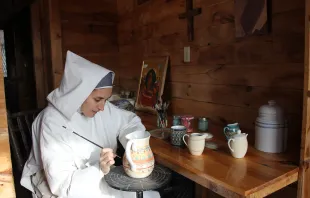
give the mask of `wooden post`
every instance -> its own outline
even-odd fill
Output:
[[[35,75],[36,89],[37,107],[40,108],[44,108],[46,105],[46,97],[48,93],[49,89],[48,88],[48,79],[47,75],[48,75],[46,60],[44,62],[44,48],[42,38],[43,38],[42,25],[41,26],[42,21],[41,16],[42,12],[41,11],[40,6],[42,2],[40,1],[35,1],[31,6],[31,11],[32,37],[33,51],[34,69]]]
[[[14,198],[16,197],[15,192],[13,176],[12,171],[12,167],[10,150],[9,137],[7,126],[7,119],[6,102],[4,88],[4,81],[2,65],[2,56],[0,55],[0,110],[0,163],[0,197]],[[1,55],[1,47],[0,49],[0,53]]]
[[[51,52],[52,69],[53,81],[53,88],[55,88],[59,86],[62,77],[64,66],[62,56],[62,44],[61,27],[60,8],[59,4],[59,0],[48,0],[49,14],[49,21]]]
[[[309,76],[310,62],[310,53],[309,49],[310,45],[310,38],[309,40],[310,34],[310,0],[306,0],[305,13],[305,56],[304,79],[304,87],[303,110],[303,116],[301,141],[300,160],[300,166],[298,186],[298,197],[303,198],[310,198],[310,192],[309,188],[310,184],[310,171],[309,167],[310,159],[310,98],[308,95],[310,88],[310,80]]]

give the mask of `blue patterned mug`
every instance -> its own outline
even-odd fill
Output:
[[[238,123],[234,123],[232,124],[228,124],[226,127],[225,126],[223,131],[225,135],[227,140],[229,140],[233,135],[238,133],[238,130],[240,130],[239,124]]]
[[[187,129],[185,126],[181,125],[175,125],[177,126],[172,126],[171,129],[170,141],[172,145],[177,146],[184,146],[183,137],[186,133]]]

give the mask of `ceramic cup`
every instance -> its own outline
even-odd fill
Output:
[[[183,137],[183,142],[185,143],[189,150],[192,155],[196,155],[197,156],[201,155],[204,150],[205,146],[205,140],[207,136],[207,134],[203,133],[193,133],[189,134],[185,134]],[[186,143],[185,138],[186,137],[188,137],[188,143]]]
[[[182,139],[185,134],[186,134],[187,128],[185,126],[181,125],[175,125],[177,126],[172,126],[171,129],[170,141],[172,145],[177,146],[183,146],[184,144]]]

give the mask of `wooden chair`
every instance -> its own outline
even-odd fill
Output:
[[[10,144],[12,163],[13,168],[14,182],[16,194],[17,197],[21,197],[25,198],[28,197],[32,197],[31,193],[20,185],[20,181],[23,169],[23,167],[27,160],[29,156],[31,150],[32,144],[32,124],[34,120],[38,114],[42,109],[37,109],[35,110],[25,111],[12,114],[8,113],[8,127],[10,140]]]

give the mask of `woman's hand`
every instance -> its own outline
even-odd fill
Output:
[[[115,154],[113,154],[113,150],[110,148],[104,148],[101,150],[100,157],[100,167],[104,174],[105,174],[109,173],[110,169],[110,166],[114,164],[115,162],[114,160]]]

